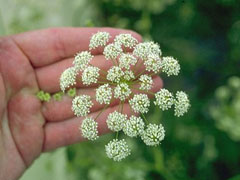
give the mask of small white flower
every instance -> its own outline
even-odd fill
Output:
[[[63,92],[64,91],[71,86],[75,85],[76,83],[76,74],[77,76],[76,69],[73,67],[69,67],[71,68],[67,68],[61,75],[60,80],[60,88]]]
[[[134,73],[130,70],[128,70],[124,72],[124,77],[123,78],[128,81],[135,79]]]
[[[81,96],[77,96],[73,99],[72,104],[72,110],[76,116],[87,116],[89,112],[90,114],[90,109],[93,105],[93,102],[91,101],[91,97],[87,95],[79,95]]]
[[[139,79],[140,83],[140,88],[138,89],[143,90],[150,90],[151,89],[153,85],[153,81],[151,76],[144,74],[145,75],[141,75]]]
[[[86,51],[83,51],[79,53],[75,56],[73,63],[73,64],[76,69],[76,70],[81,71],[85,69],[85,68],[89,66],[89,64],[93,57],[90,52]]]
[[[127,136],[132,137],[137,137],[137,136],[142,134],[144,131],[144,127],[145,125],[141,117],[131,116],[130,119],[125,122],[123,129],[123,131]]]
[[[134,95],[132,99],[129,100],[129,103],[134,112],[139,113],[147,113],[149,111],[150,101],[147,95],[145,94],[138,94]]]
[[[134,55],[142,59],[142,60],[146,60],[149,54],[153,54],[159,56],[161,56],[162,53],[161,52],[159,45],[153,42],[145,42],[137,44],[133,52]]]
[[[113,112],[109,114],[107,119],[106,122],[109,129],[116,132],[122,130],[123,127],[125,122],[127,119],[127,115],[120,113],[116,111]]]
[[[147,71],[153,71],[154,73],[158,73],[160,71],[161,67],[161,60],[159,56],[160,55],[153,54],[152,54],[148,55],[148,56],[144,63],[145,66]]]
[[[175,111],[175,116],[182,116],[187,112],[190,107],[190,102],[186,93],[182,91],[178,91],[176,94],[175,106],[174,113]]]
[[[82,133],[82,135],[83,137],[88,139],[89,140],[95,140],[99,137],[98,134],[98,129],[97,131],[98,123],[91,117],[86,117],[82,122],[80,129]]]
[[[180,66],[177,60],[172,57],[163,57],[163,59],[161,63],[161,66],[162,72],[166,73],[169,76],[174,75],[178,75],[180,71]]]
[[[124,73],[121,68],[117,66],[114,66],[110,68],[107,73],[107,80],[117,83],[119,83],[121,79],[124,75]]]
[[[114,40],[115,42],[120,44],[121,45],[125,47],[131,48],[135,47],[138,42],[136,38],[135,38],[130,34],[120,34],[116,36]]]
[[[104,46],[108,43],[110,36],[111,35],[107,32],[97,32],[95,35],[94,33],[90,40],[89,49],[91,49],[89,50],[94,49],[100,46]]]
[[[110,103],[112,96],[112,90],[110,86],[108,85],[110,84],[106,84],[99,86],[96,90],[96,101],[100,103],[101,104],[110,104]]]
[[[97,67],[90,66],[88,67],[83,71],[82,76],[82,81],[84,85],[89,85],[95,83],[97,83],[98,78],[100,74],[99,73],[100,69]]]
[[[135,65],[137,63],[137,59],[132,55],[128,53],[126,55],[125,53],[121,55],[119,59],[119,67],[123,68],[130,69],[131,65]]]
[[[172,93],[168,91],[169,90],[162,88],[164,89],[162,89],[158,92],[155,95],[156,101],[154,101],[154,104],[159,106],[159,108],[163,110],[164,112],[164,110],[168,110],[173,105],[174,101],[174,99]]]
[[[131,154],[131,152],[125,140],[125,139],[120,140],[116,139],[114,139],[108,143],[105,147],[106,153],[109,158],[114,160],[115,161],[120,161],[125,158]]]
[[[103,55],[105,56],[106,60],[113,60],[117,58],[123,51],[120,44],[116,43],[112,43],[108,45],[104,48]]]
[[[145,144],[149,146],[154,146],[159,145],[162,140],[163,140],[165,136],[165,132],[164,128],[160,123],[159,125],[153,124],[148,124],[146,129],[143,133],[141,137]]]
[[[129,88],[128,84],[124,83],[119,83],[121,84],[118,84],[114,90],[114,97],[117,98],[118,98],[122,101],[123,101],[127,98],[128,98],[131,93],[131,89]]]

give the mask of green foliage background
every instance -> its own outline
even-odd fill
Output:
[[[189,113],[181,118],[175,118],[172,112],[163,113],[153,107],[148,117],[150,121],[163,123],[167,131],[166,138],[160,146],[152,148],[145,146],[139,139],[135,140],[128,139],[133,153],[129,158],[119,163],[113,162],[105,157],[104,146],[113,135],[105,135],[96,143],[86,142],[61,149],[52,153],[43,155],[28,171],[21,180],[55,179],[118,180],[153,180],[157,179],[176,180],[188,180],[192,179],[201,180],[229,179],[234,180],[240,179],[240,43],[240,0],[234,0],[112,0],[77,0],[73,1],[63,0],[48,1],[20,0],[0,0],[0,34],[12,34],[39,28],[43,28],[55,26],[108,26],[133,29],[143,35],[144,39],[151,39],[159,43],[165,56],[171,55],[179,59],[182,68],[180,76],[172,78],[162,77],[166,87],[173,91],[181,89],[189,93],[192,106]]]

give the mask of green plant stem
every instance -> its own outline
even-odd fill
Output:
[[[102,113],[109,105],[106,105],[98,114],[95,119],[96,121],[97,119]]]
[[[150,123],[148,121],[142,112],[141,114],[143,118],[147,125],[148,124]]]
[[[133,89],[147,93],[151,95],[155,95],[156,94],[150,91],[143,90],[136,88],[132,88],[134,87],[130,88]]]
[[[116,137],[114,138],[118,139],[119,133],[119,131],[116,132]]]

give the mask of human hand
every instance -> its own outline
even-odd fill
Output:
[[[72,65],[73,55],[79,51],[88,50],[89,40],[92,34],[98,31],[105,31],[110,33],[113,39],[115,35],[122,33],[130,33],[141,42],[141,37],[137,34],[131,31],[108,28],[53,28],[51,29],[41,30],[0,38],[0,92],[1,96],[0,103],[0,180],[11,180],[18,179],[22,174],[42,152],[52,150],[59,147],[79,142],[83,140],[79,128],[82,118],[75,117],[71,109],[71,98],[66,96],[60,101],[53,101],[41,103],[35,95],[40,89],[52,93],[60,91],[59,82],[59,77],[64,70]],[[118,108],[117,104],[113,102],[109,108],[101,114],[97,121],[99,125],[99,133],[102,134],[108,132],[105,120],[108,114]],[[98,49],[91,52],[96,55],[93,60],[93,64],[104,69],[108,69],[111,64],[106,63],[102,54],[102,50]],[[93,87],[85,87],[79,83],[78,85],[80,93],[93,95],[95,91]],[[162,85],[162,80],[158,77],[154,77],[155,84],[151,91],[156,92]],[[97,104],[91,109],[92,115],[97,114],[103,107]],[[130,108],[125,103],[124,108],[124,114],[131,114]]]

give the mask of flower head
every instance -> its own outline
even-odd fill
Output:
[[[174,113],[175,111],[175,116],[182,116],[187,112],[190,107],[190,102],[186,93],[182,91],[178,91],[176,94],[175,106]]]
[[[131,116],[129,120],[126,120],[123,128],[123,131],[127,136],[132,137],[137,137],[138,135],[142,135],[144,131],[144,127],[145,125],[141,117]]]
[[[117,58],[123,51],[120,44],[116,43],[112,43],[108,45],[107,45],[104,49],[103,53],[107,61],[108,60],[113,60]]]
[[[146,60],[149,54],[153,54],[159,56],[161,56],[162,53],[161,52],[159,45],[155,43],[151,42],[145,42],[137,44],[133,52],[134,55],[142,59],[142,60]]]
[[[150,100],[149,100],[147,95],[145,94],[138,94],[134,95],[132,99],[129,100],[129,103],[134,112],[139,113],[147,113],[149,109],[150,104]]]
[[[129,81],[135,79],[135,77],[133,71],[129,70],[125,71],[124,70],[124,74],[123,78],[127,81]]]
[[[98,129],[97,131],[98,123],[91,117],[86,117],[82,122],[81,127],[80,125],[80,129],[82,133],[82,135],[83,137],[88,139],[89,140],[95,140],[99,137],[98,134]]]
[[[135,47],[138,42],[136,38],[135,38],[130,34],[120,34],[116,36],[114,40],[115,42],[120,44],[121,45],[125,47],[131,48]]]
[[[133,66],[134,65],[138,62],[137,61],[136,57],[135,57],[132,55],[128,53],[126,55],[125,53],[121,55],[119,59],[119,67],[127,69],[130,69],[131,65]]]
[[[110,86],[108,85],[110,84],[106,84],[99,86],[96,90],[96,101],[100,103],[101,104],[110,104],[110,103],[112,96],[112,90]]]
[[[115,161],[120,161],[125,158],[131,153],[129,148],[125,140],[125,139],[120,140],[116,139],[114,139],[108,143],[105,147],[106,152],[107,156]]]
[[[171,93],[166,89],[162,88],[164,89],[162,89],[155,94],[156,101],[155,99],[154,104],[159,106],[159,108],[163,110],[164,112],[164,110],[168,110],[173,105],[174,101],[174,99],[172,93]]]
[[[140,83],[140,88],[138,89],[143,90],[150,90],[151,89],[153,85],[153,81],[151,76],[144,74],[145,75],[141,75],[139,79]]]
[[[61,74],[60,81],[60,87],[62,91],[64,91],[71,86],[75,85],[76,83],[76,74],[77,76],[76,69],[73,67],[71,67],[67,69]]]
[[[79,53],[75,56],[73,63],[74,67],[77,69],[75,70],[81,71],[88,67],[90,62],[91,61],[93,57],[90,52],[86,51],[83,51]]]
[[[122,130],[128,137],[136,137],[140,136],[143,141],[146,145],[153,146],[159,145],[164,138],[165,134],[165,130],[161,124],[150,124],[143,114],[148,112],[150,107],[150,101],[147,95],[154,95],[155,99],[154,104],[164,111],[170,109],[174,104],[174,112],[175,116],[181,116],[187,112],[190,106],[189,100],[187,94],[182,91],[178,91],[175,98],[167,89],[162,89],[155,93],[151,91],[155,89],[153,77],[161,71],[169,75],[178,75],[180,70],[180,66],[177,60],[171,57],[162,57],[162,53],[159,44],[152,42],[148,42],[138,43],[137,39],[130,34],[119,34],[113,39],[113,43],[109,43],[110,34],[106,32],[98,32],[91,37],[88,51],[84,51],[77,54],[73,62],[74,67],[69,68],[64,71],[60,78],[60,87],[62,91],[71,88],[77,88],[72,86],[76,85],[76,77],[81,75],[82,84],[87,85],[93,84],[98,85],[95,90],[95,94],[90,97],[89,95],[82,95],[76,96],[76,89],[70,89],[67,92],[72,99],[72,110],[76,116],[87,116],[82,122],[80,126],[82,136],[90,140],[94,140],[98,138],[98,125],[97,120],[106,108],[110,106],[111,102],[118,103],[119,109],[109,114],[106,120],[107,128],[116,133],[116,138],[111,141],[105,146],[107,156],[115,161],[119,161],[130,155],[130,150],[125,140],[119,140],[118,135]],[[113,64],[108,70],[95,67],[91,62],[93,56],[90,51],[99,47],[103,48],[103,53],[105,61],[110,60],[107,65]],[[105,106],[97,114],[95,119],[88,116],[93,105],[93,101]],[[43,92],[38,92],[38,96],[40,100],[49,100],[51,96]],[[124,103],[128,103],[129,112],[125,108]],[[133,115],[137,113],[141,114],[143,118]],[[129,117],[124,112],[131,113]],[[131,49],[133,52],[126,52]],[[62,99],[58,97],[54,99]],[[94,85],[91,89],[96,87]],[[146,128],[144,121],[146,121]]]
[[[141,137],[145,144],[149,146],[154,146],[159,145],[162,140],[163,140],[165,136],[165,132],[164,128],[160,123],[159,125],[153,124],[148,124],[146,129],[143,133]]]
[[[121,79],[124,75],[124,73],[121,68],[117,66],[114,66],[108,70],[107,75],[107,80],[117,83],[119,83]]]
[[[114,90],[114,97],[121,100],[122,101],[123,101],[130,96],[131,92],[131,89],[130,89],[128,84],[124,83],[119,83],[121,84],[118,84]]]
[[[81,96],[77,96],[73,99],[72,104],[72,109],[75,115],[79,117],[80,116],[87,116],[89,112],[90,114],[90,109],[93,105],[92,100],[91,102],[91,97],[87,95],[79,95]]]
[[[122,130],[123,127],[125,122],[127,119],[127,115],[120,113],[116,111],[113,112],[109,114],[106,123],[107,121],[107,125],[109,129],[116,132]]]
[[[97,83],[97,80],[100,74],[99,73],[100,69],[97,67],[90,66],[88,67],[83,71],[82,76],[82,81],[84,85],[89,85],[95,83]]]
[[[100,46],[104,46],[108,43],[110,36],[111,35],[107,32],[98,32],[92,36],[90,40],[89,49],[91,49],[89,50],[94,49]]]
[[[154,73],[158,73],[160,71],[161,65],[161,60],[159,56],[160,55],[153,54],[152,54],[148,55],[148,56],[144,63],[145,66],[147,71],[153,71]]]
[[[174,75],[178,75],[180,71],[180,66],[177,60],[172,57],[163,57],[163,59],[161,63],[161,66],[162,72],[166,73],[169,76]]]

